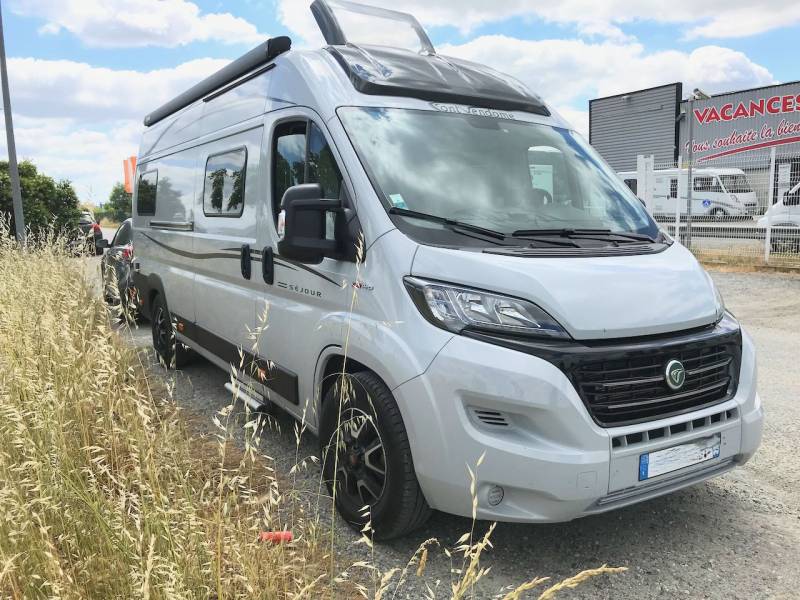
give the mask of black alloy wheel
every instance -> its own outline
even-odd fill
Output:
[[[323,399],[319,431],[323,479],[340,515],[355,529],[360,530],[369,522],[372,529],[370,535],[376,540],[385,540],[399,537],[421,526],[431,513],[417,480],[407,433],[397,404],[391,392],[378,376],[368,370],[351,374],[338,375],[336,383],[330,386]]]

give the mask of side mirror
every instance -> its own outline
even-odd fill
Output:
[[[342,212],[342,205],[340,200],[323,199],[322,187],[318,184],[303,184],[294,186],[286,190],[281,201],[281,210],[278,220],[278,233],[280,237],[278,244],[278,252],[284,257],[306,263],[320,263],[325,256],[334,256],[338,254],[339,244],[335,238],[336,222]],[[327,237],[329,232],[334,238]]]
[[[95,241],[95,246],[96,250],[101,251],[108,249],[110,246],[109,240],[103,238],[102,239]]]

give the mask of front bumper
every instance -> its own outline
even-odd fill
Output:
[[[685,414],[624,427],[602,428],[594,422],[570,381],[559,368],[541,358],[460,336],[452,337],[424,374],[394,389],[410,439],[417,476],[428,503],[439,510],[464,516],[472,516],[471,470],[474,474],[478,518],[498,521],[557,522],[602,512],[661,495],[723,473],[749,459],[760,444],[763,412],[756,390],[756,368],[753,344],[744,333],[739,382],[735,397],[724,402]],[[638,482],[639,455],[717,434],[721,437],[720,457],[645,481]],[[503,489],[502,501],[492,506],[489,492],[498,486]]]

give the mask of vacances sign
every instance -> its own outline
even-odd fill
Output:
[[[752,150],[762,149],[785,144],[800,142],[800,94],[791,94],[766,97],[749,100],[728,102],[721,105],[711,105],[693,109],[693,117],[696,122],[695,131],[701,135],[705,126],[732,123],[730,131],[719,136],[693,140],[693,152],[697,155],[704,155],[698,160],[708,160]],[[684,149],[688,151],[688,141]]]

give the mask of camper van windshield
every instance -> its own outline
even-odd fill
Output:
[[[388,206],[460,221],[507,234],[520,230],[595,229],[640,233],[655,239],[659,229],[638,200],[581,137],[566,129],[509,119],[408,109],[347,107],[339,110],[340,117],[377,190]]]
[[[721,175],[720,178],[722,185],[724,186],[728,193],[738,194],[745,193],[750,193],[753,191],[745,175],[743,174],[738,174],[734,175]]]

